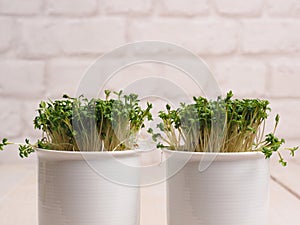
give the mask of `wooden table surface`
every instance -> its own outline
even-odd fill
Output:
[[[0,163],[0,225],[37,225],[37,168],[35,162],[24,162],[17,163]],[[287,168],[282,168],[277,162],[275,156],[271,161],[271,177],[270,200],[269,225],[300,225],[300,154],[298,153],[296,158],[289,160]],[[165,184],[153,186],[142,188],[141,193],[142,197],[141,216],[141,225],[166,225],[166,209],[164,201],[165,195]]]

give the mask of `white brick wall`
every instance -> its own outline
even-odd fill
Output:
[[[46,93],[47,97],[51,98],[61,98],[63,94],[67,94],[70,96],[76,96],[76,91],[81,80],[86,70],[90,63],[89,61],[75,60],[55,60],[50,62],[49,63],[47,69],[46,80],[47,86]],[[61,84],[64,84],[62,90]]]
[[[57,41],[55,29],[59,26],[59,21],[53,21],[49,20],[32,18],[28,19],[25,19],[18,19],[18,24],[17,26],[19,34],[20,35],[15,47],[19,55],[24,58],[43,58],[47,57],[56,56],[60,53],[60,48]]]
[[[269,91],[270,91],[269,95],[273,97],[284,98],[300,98],[299,83],[300,85],[300,64],[298,60],[298,62],[293,61],[291,62],[275,62],[271,64],[271,76],[270,83],[269,87],[270,87]]]
[[[54,32],[56,37],[56,41],[58,42],[60,47],[65,53],[70,54],[89,54],[93,53],[97,55],[107,52],[120,45],[125,43],[125,25],[123,19],[111,18],[99,19],[86,19],[66,21],[56,25]]]
[[[45,87],[44,82],[44,62],[26,61],[12,60],[6,61],[2,60],[0,63],[1,79],[1,88],[0,90],[1,96],[9,97],[24,98],[35,98],[44,94]]]
[[[242,39],[241,40],[241,48],[244,53],[274,53],[278,54],[287,53],[296,53],[300,51],[300,34],[299,30],[300,26],[300,21],[296,20],[296,21],[273,19],[275,20],[269,20],[263,21],[259,20],[251,21],[244,22],[241,32]]]
[[[100,3],[100,7],[101,11],[102,9],[108,14],[127,14],[144,15],[149,13],[151,9],[152,5],[152,0],[125,0],[127,1],[121,0],[113,0],[115,1],[107,0],[101,0]]]
[[[50,15],[70,16],[81,16],[90,15],[96,12],[97,11],[97,7],[98,5],[97,0],[83,0],[85,1],[79,0],[58,0],[60,1],[54,0],[46,0],[46,5],[47,13],[52,14]]]
[[[274,106],[274,110],[283,114],[279,132],[288,140],[299,140],[300,136],[298,120],[300,99],[300,0],[254,0],[250,1],[230,0],[130,0],[126,1],[122,0],[63,0],[59,1],[49,0],[0,0],[0,137],[5,136],[19,140],[27,136],[36,137],[31,125],[39,101],[48,97],[59,98],[63,93],[74,94],[86,67],[98,57],[120,45],[127,42],[154,39],[173,42],[188,48],[208,62],[213,70],[221,88],[224,93],[231,89],[240,97],[262,97],[270,99]],[[114,81],[119,86],[136,76],[123,76],[120,82]],[[179,75],[166,70],[167,75],[180,83]],[[161,71],[152,68],[151,71]]]
[[[160,9],[160,14],[162,15],[175,16],[182,16],[180,15],[188,16],[205,15],[209,13],[209,5],[208,0],[184,0],[186,1],[178,0],[164,0],[162,1],[161,2],[162,6]]]
[[[276,16],[288,17],[299,16],[300,14],[300,1],[298,0],[267,0],[267,7],[266,11],[267,11],[269,15]]]
[[[283,101],[282,100],[270,99],[271,103],[272,111],[271,116],[274,118],[276,114],[280,114],[280,122],[276,133],[282,137],[285,137],[287,144],[290,139],[299,140],[299,133],[300,121],[296,118],[299,118],[300,105],[300,101],[296,99],[287,99]],[[268,124],[268,127],[273,126],[274,126],[274,120]]]
[[[42,8],[43,1],[41,0],[26,0],[22,1],[18,0],[0,0],[0,12],[1,14],[10,15],[26,15],[26,16],[30,15],[34,15],[39,13]]]
[[[238,15],[243,17],[252,16],[257,16],[261,14],[264,2],[264,0],[252,0],[248,1],[234,0],[215,0],[216,7],[218,12],[225,15]]]
[[[191,20],[186,18],[182,19],[174,18],[170,19],[162,18],[163,19],[148,20],[150,19],[142,20],[135,20],[129,27],[129,37],[131,41],[144,40],[150,39],[155,40],[162,40],[177,43],[195,52],[203,55],[208,54],[227,54],[232,52],[237,48],[238,24],[232,21],[223,20],[213,21]]]
[[[228,90],[232,90],[237,96],[242,97],[263,97],[266,91],[266,86],[268,70],[266,65],[262,62],[258,60],[240,59],[231,59],[229,60],[223,60],[214,62],[215,74],[217,80],[222,88],[224,95]]]
[[[16,138],[21,134],[23,127],[22,128],[21,111],[21,104],[19,101],[5,98],[3,96],[0,101],[0,108],[1,112],[0,116],[1,124],[1,136],[7,137]]]
[[[12,20],[8,18],[0,18],[0,52],[3,51],[7,50],[9,48],[12,41],[14,32],[13,28],[14,24]]]

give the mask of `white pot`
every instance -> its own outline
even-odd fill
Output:
[[[139,183],[139,154],[134,150],[113,152],[75,152],[44,150],[38,149],[37,152],[39,160],[39,194],[38,199],[39,221],[39,225],[121,225],[135,225],[139,224],[140,197],[138,185]]]
[[[261,152],[237,153],[194,153],[164,150],[164,154],[168,157],[167,164],[167,176],[171,176],[167,181],[167,195],[168,225],[181,225],[185,224],[192,225],[267,225],[269,194],[269,162]],[[174,168],[178,168],[185,163],[184,167],[174,174]],[[208,168],[199,170],[199,163]]]

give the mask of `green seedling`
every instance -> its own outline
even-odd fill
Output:
[[[72,98],[66,95],[63,96],[63,99],[54,101],[43,101],[39,104],[38,113],[34,120],[34,128],[42,131],[42,138],[32,145],[27,138],[24,144],[19,144],[19,156],[26,157],[37,148],[60,150],[73,151],[112,151],[132,149],[137,148],[137,139],[138,133],[144,126],[144,121],[153,119],[150,112],[152,105],[148,102],[145,110],[141,108],[137,94],[122,95],[122,91],[113,93],[117,98],[111,98],[111,91],[105,90],[105,99],[87,99],[82,96],[78,98]],[[4,138],[0,144],[0,150],[3,150],[4,146],[13,143]]]
[[[232,99],[233,95],[231,90],[224,99],[219,98],[216,100],[209,100],[203,97],[193,97],[194,103],[189,105],[183,104],[177,109],[171,109],[170,105],[166,105],[166,111],[159,111],[159,116],[162,122],[156,125],[160,133],[154,133],[152,129],[148,130],[157,144],[157,148],[167,148],[173,150],[177,150],[199,152],[239,152],[260,151],[264,153],[266,158],[270,158],[275,151],[278,154],[280,163],[285,167],[286,163],[278,150],[286,140],[274,136],[279,122],[279,115],[276,116],[274,129],[272,133],[265,135],[265,123],[270,109],[268,100],[250,99]],[[286,148],[293,157],[298,147]]]

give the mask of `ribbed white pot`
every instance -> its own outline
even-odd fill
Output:
[[[131,150],[127,151],[105,152],[75,152],[44,150],[38,149],[37,152],[39,161],[38,172],[39,185],[38,190],[38,194],[39,225],[135,225],[139,224],[139,211],[140,197],[138,187],[134,187],[139,183],[139,171],[133,167],[138,168],[140,162],[138,152]]]
[[[264,155],[260,152],[238,153],[194,153],[164,150],[164,154],[168,157],[167,164],[167,176],[171,176],[167,181],[167,193],[168,225],[181,225],[185,224],[192,225],[266,225],[267,223],[269,192],[269,160],[265,159]],[[171,175],[179,164],[185,164],[185,166],[176,173]],[[210,166],[202,171],[198,169],[200,163]]]

